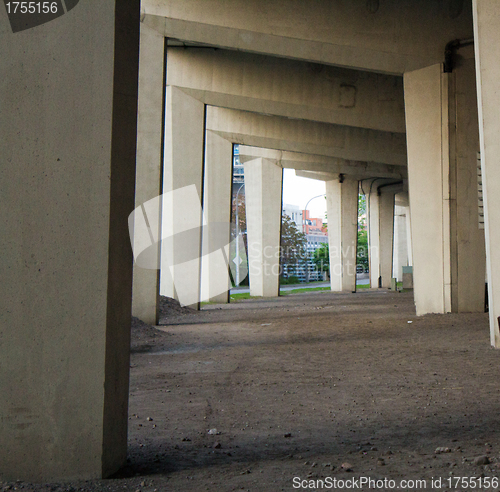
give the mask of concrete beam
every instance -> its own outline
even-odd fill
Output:
[[[2,158],[2,178],[0,182],[0,248],[3,257],[0,263],[0,443],[0,474],[2,481],[53,482],[94,479],[112,474],[125,464],[127,453],[128,395],[133,257],[128,234],[128,215],[134,210],[140,1],[80,2],[72,11],[44,25],[13,34],[5,11],[0,12],[0,43],[4,49],[0,62],[3,94],[0,151]]]
[[[354,161],[375,162],[393,165],[406,166],[406,142],[404,134],[392,133],[300,120],[289,119],[281,117],[264,115],[209,106],[207,113],[207,128],[232,142],[249,146],[275,149],[340,158]]]
[[[194,0],[187,3],[183,0],[143,0],[143,21],[168,37],[185,41],[221,47],[229,49],[303,60],[370,71],[400,74],[444,61],[444,46],[451,40],[472,38],[472,19],[470,2],[465,2],[394,0],[367,2],[363,0],[342,1],[320,0],[313,2],[294,2],[283,0],[270,3],[266,0],[235,0],[229,4],[215,0]],[[414,40],[418,32],[418,43]]]
[[[329,174],[344,174],[352,176],[358,179],[367,179],[372,177],[387,178],[406,178],[407,172],[405,167],[377,163],[375,162],[365,162],[349,160],[339,158],[270,149],[259,148],[240,145],[239,149],[241,161],[251,160],[257,157],[265,157],[276,160],[280,163],[281,167],[285,168]]]
[[[188,94],[209,105],[297,119],[302,119],[391,132],[405,133],[404,102],[402,77],[398,77],[342,68],[232,51],[169,47],[167,51],[168,64],[167,83],[180,88]]]

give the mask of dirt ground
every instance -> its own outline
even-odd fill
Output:
[[[308,293],[267,300],[247,300],[225,306],[207,306],[200,312],[164,304],[160,329],[134,324],[131,365],[128,465],[114,479],[64,484],[0,484],[0,490],[165,491],[259,491],[329,490],[333,480],[374,479],[393,479],[397,488],[402,479],[424,479],[428,490],[500,490],[500,485],[484,486],[486,477],[500,477],[500,385],[499,378],[500,352],[490,348],[487,314],[475,314],[415,316],[412,294],[365,290],[357,294]],[[482,477],[483,483],[472,489],[456,477]],[[387,482],[383,487],[379,481],[377,490],[392,490]],[[398,490],[421,490],[424,486],[405,487]],[[357,490],[370,490],[367,484]]]

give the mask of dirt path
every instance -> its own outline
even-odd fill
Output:
[[[355,294],[310,293],[263,301],[246,301],[221,307],[208,306],[202,313],[179,309],[162,319],[162,330],[133,328],[128,466],[113,480],[66,484],[59,490],[222,491],[245,490],[253,491],[316,490],[314,480],[330,477],[342,480],[364,476],[376,479],[425,479],[430,490],[432,477],[452,478],[466,476],[500,476],[499,352],[490,348],[486,314],[415,316],[411,294],[370,291]],[[293,477],[300,477],[309,488],[294,488]],[[444,484],[436,490],[469,490]],[[36,490],[57,490],[46,486]],[[436,448],[449,448],[438,454]]]

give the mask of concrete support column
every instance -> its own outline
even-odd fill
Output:
[[[164,37],[141,23],[140,30],[139,94],[138,105],[137,154],[136,188],[135,205],[137,207],[161,194],[161,178],[163,154],[162,146],[164,91]],[[159,270],[145,269],[134,265],[133,280],[132,315],[151,325],[158,324],[159,279]],[[160,223],[155,225],[160,229]]]
[[[204,218],[208,225],[207,230],[203,238],[202,275],[202,290],[201,299],[221,303],[227,303],[229,299],[230,280],[228,270],[231,210],[232,165],[233,151],[232,143],[207,130],[206,137],[206,147],[204,181],[204,199],[203,210]],[[220,250],[221,244],[225,249],[225,254]]]
[[[368,225],[370,284],[371,289],[380,287],[389,288],[391,284],[393,260],[394,215],[394,193],[389,192],[381,193],[376,189],[368,195],[367,205],[368,213]]]
[[[168,86],[166,92],[165,142],[164,159],[163,194],[169,194],[169,199],[164,196],[162,219],[162,241],[160,284],[160,293],[166,296],[176,298],[184,305],[197,307],[200,298],[202,201],[203,197],[203,168],[205,140],[205,105],[175,87]],[[178,191],[190,186],[189,190]]]
[[[411,216],[413,258],[414,292],[417,314],[452,312],[481,312],[484,308],[484,239],[478,223],[476,174],[477,170],[476,156],[478,144],[478,133],[473,62],[465,58],[453,73],[442,73],[441,64],[404,74],[407,129],[409,189]]]
[[[273,297],[279,295],[280,258],[279,257],[281,222],[282,194],[282,168],[276,165],[274,161],[264,158],[260,158],[244,163],[246,209],[250,294],[254,296]]]
[[[408,265],[408,250],[407,243],[406,220],[406,207],[399,205],[395,206],[394,222],[393,267],[393,275],[397,280],[398,282],[402,282],[402,267]]]
[[[500,143],[498,137],[500,133],[500,122],[498,118],[500,111],[500,68],[498,64],[498,50],[500,46],[500,10],[497,2],[493,0],[473,1],[475,51],[478,97],[482,184],[484,211],[484,227],[486,243],[489,311],[491,344],[496,348],[500,348],[500,337],[498,319],[500,315],[500,252],[498,246],[500,242],[500,209],[498,205],[498,191],[500,187]]]
[[[338,180],[326,181],[326,188],[329,248],[330,254],[330,282],[332,291],[344,291],[353,292],[356,288],[356,264],[357,230],[358,184],[357,180],[344,179],[342,183]]]
[[[369,266],[369,270],[370,288],[379,288],[380,268],[380,225],[379,204],[380,198],[375,189],[375,191],[367,195],[368,230],[368,244]]]
[[[393,263],[393,248],[394,226],[394,193],[387,192],[383,192],[379,198],[379,232],[380,236],[379,243],[380,248],[379,251],[381,286],[383,288],[390,288],[393,275],[392,271]]]
[[[4,50],[0,62],[3,92],[0,146],[2,177],[0,181],[0,248],[0,340],[0,476],[6,481],[49,482],[92,479],[110,475],[125,464],[127,452],[128,391],[133,257],[126,220],[134,208],[139,44],[140,1],[81,2],[70,12],[37,27],[13,35],[4,12],[0,17],[0,43]]]
[[[409,191],[413,248],[413,268],[414,296],[417,314],[451,312],[451,301],[449,189],[449,160],[448,141],[449,137],[448,116],[448,94],[449,74],[442,73],[442,68],[440,64],[405,74],[404,79],[407,132]]]

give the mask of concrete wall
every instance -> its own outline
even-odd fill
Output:
[[[261,56],[225,50],[189,49],[170,47],[167,51],[168,64],[167,83],[182,88],[186,93],[210,105],[300,119],[304,119],[391,132],[405,133],[403,85],[401,77],[391,76],[266,56]]]
[[[12,34],[4,8],[0,10],[0,40],[4,51],[0,61],[3,88],[0,148],[2,175],[0,190],[1,257],[0,268],[0,395],[0,478],[39,481],[94,478],[111,474],[125,462],[127,449],[127,416],[132,276],[132,257],[126,218],[134,207],[139,26],[139,2],[81,2],[67,14],[41,26]]]
[[[267,54],[366,70],[398,74],[440,62],[444,59],[444,48],[447,42],[454,39],[463,39],[472,37],[472,21],[470,2],[442,0],[391,0],[368,2],[364,0],[318,0],[314,2],[305,2],[297,0],[282,0],[270,2],[266,0],[234,0],[228,3],[217,0],[143,0],[144,20],[169,37],[244,51]]]

